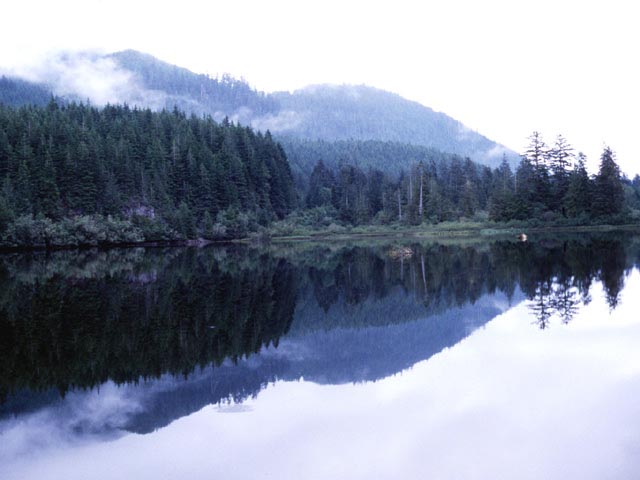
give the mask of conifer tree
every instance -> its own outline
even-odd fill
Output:
[[[549,207],[551,203],[550,192],[551,194],[549,175],[548,162],[549,158],[548,153],[548,149],[539,132],[534,131],[529,138],[530,143],[525,152],[524,156],[528,161],[532,168],[533,176],[533,196],[530,200],[542,206]]]
[[[563,207],[562,203],[567,191],[569,184],[570,168],[573,155],[573,149],[566,139],[562,135],[558,135],[555,143],[548,153],[550,161],[550,167],[552,175],[551,182],[551,205],[554,210],[563,211]]]
[[[615,160],[615,153],[606,145],[601,156],[599,171],[595,178],[594,193],[592,206],[595,216],[604,216],[617,215],[623,211],[624,197],[624,191],[621,179],[620,169]]]
[[[568,216],[575,217],[582,215],[588,215],[591,210],[591,198],[592,188],[590,179],[585,166],[586,158],[582,151],[578,155],[577,163],[570,175],[567,192],[563,200]]]

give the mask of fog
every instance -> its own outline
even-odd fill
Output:
[[[33,62],[2,69],[4,74],[47,85],[57,95],[83,101],[89,101],[93,104],[101,106],[108,104],[124,104],[146,106],[153,109],[161,109],[167,104],[167,96],[164,92],[146,89],[139,78],[130,71],[120,68],[114,60],[97,52],[56,51],[39,57]]]

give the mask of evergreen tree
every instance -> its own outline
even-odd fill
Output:
[[[15,180],[15,195],[14,202],[16,213],[22,215],[32,214],[32,188],[28,164],[26,159],[24,159],[19,162],[17,177]]]
[[[126,106],[108,106],[102,109],[72,103],[61,106],[50,104],[45,108],[31,106],[14,109],[0,105],[0,179],[2,190],[4,219],[18,215],[39,215],[57,220],[88,214],[110,215],[126,222],[133,221],[155,239],[173,236],[166,229],[167,221],[182,235],[195,236],[195,227],[203,224],[207,212],[211,218],[233,206],[237,209],[233,221],[238,220],[243,226],[255,225],[252,219],[259,218],[263,224],[275,218],[282,218],[296,206],[297,200],[291,171],[283,150],[270,135],[255,134],[252,130],[227,121],[220,125],[209,118],[187,117],[179,111],[154,113],[149,110],[130,109]],[[246,227],[233,230],[246,233]]]
[[[576,217],[582,215],[588,215],[591,210],[591,196],[592,188],[590,179],[586,169],[585,162],[586,158],[581,151],[578,155],[578,159],[570,176],[567,192],[563,200],[563,203],[569,216]]]
[[[504,156],[502,162],[491,178],[492,182],[490,198],[489,216],[492,220],[501,221],[506,221],[514,218],[515,211],[514,184],[514,176],[508,163]]]
[[[543,206],[539,201],[539,196],[536,168],[527,157],[523,157],[515,175],[514,203],[513,210],[513,217],[522,220],[538,216],[543,208]]]
[[[326,168],[323,161],[320,159],[314,168],[310,178],[308,192],[306,198],[306,204],[308,208],[312,208],[320,206],[326,206],[332,204],[333,190],[335,180],[332,171]]]
[[[3,193],[0,193],[0,236],[2,236],[6,230],[8,226],[14,218],[14,214],[9,203],[5,197]]]
[[[596,216],[608,216],[620,214],[623,210],[624,198],[624,191],[621,179],[620,169],[615,160],[614,152],[607,146],[604,150],[602,154],[598,173],[595,178],[594,193],[592,207],[593,211]]]
[[[533,173],[533,194],[532,201],[542,206],[547,208],[552,206],[551,191],[548,163],[549,161],[548,149],[539,132],[535,131],[529,138],[530,143],[525,152],[524,156],[531,165]]]
[[[563,206],[563,200],[567,192],[569,186],[570,168],[573,155],[573,148],[562,135],[558,135],[555,144],[549,151],[550,166],[552,174],[551,183],[551,200],[553,209],[565,213]]]
[[[37,179],[36,186],[37,186],[36,195],[36,199],[37,211],[50,218],[59,218],[61,210],[60,197],[56,181],[56,176],[51,155],[47,153],[45,159],[44,165]]]

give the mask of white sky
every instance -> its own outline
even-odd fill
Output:
[[[108,51],[133,48],[200,73],[241,75],[260,91],[291,90],[315,83],[341,83],[364,84],[389,90],[450,115],[483,134],[520,152],[529,134],[538,129],[550,143],[559,132],[588,156],[593,171],[605,142],[617,152],[620,165],[629,176],[640,172],[640,148],[635,141],[637,113],[640,109],[638,53],[640,36],[634,2],[621,0],[591,1],[540,0],[523,2],[514,0],[360,1],[241,0],[164,2],[76,0],[40,1],[26,0],[5,2],[0,19],[0,68],[32,63],[47,50],[95,48]]]

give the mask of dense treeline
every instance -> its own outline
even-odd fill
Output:
[[[390,166],[369,167],[365,170],[358,166],[359,148],[352,148],[355,163],[337,162],[330,154],[331,162],[318,161],[310,175],[305,200],[306,207],[313,210],[299,221],[310,223],[338,221],[351,224],[384,223],[396,222],[417,225],[425,222],[434,223],[464,219],[503,221],[529,221],[542,223],[587,224],[593,222],[619,222],[632,220],[640,209],[640,176],[631,181],[622,175],[610,147],[603,150],[598,175],[588,176],[583,153],[574,157],[573,150],[563,137],[559,136],[554,146],[547,148],[538,134],[534,133],[530,148],[524,154],[515,174],[505,157],[496,170],[474,162],[467,158],[419,149],[415,164],[395,175]],[[394,146],[374,141],[369,147],[381,152]],[[304,142],[292,143],[294,151],[305,151]],[[357,142],[343,142],[342,150],[361,145]]]
[[[539,133],[535,131],[530,138],[530,143],[515,173],[504,162],[496,173],[496,183],[499,187],[493,194],[490,209],[490,218],[500,221],[515,219],[523,220],[534,218],[545,220],[554,220],[560,218],[573,218],[579,223],[586,223],[594,219],[601,221],[624,220],[630,209],[637,209],[640,196],[640,177],[636,176],[632,182],[623,176],[616,162],[614,152],[607,146],[601,154],[598,174],[590,177],[585,167],[586,157],[581,153],[574,155],[573,149],[563,136],[558,136],[552,146],[547,146]]]
[[[120,106],[109,106],[99,109],[80,104],[60,106],[52,100],[46,107],[0,108],[0,232],[6,244],[64,244],[113,242],[183,238],[223,238],[245,236],[249,230],[274,219],[283,218],[297,204],[292,177],[283,149],[269,136],[226,121],[219,124],[209,118],[189,117],[175,110],[157,113]]]
[[[397,221],[403,223],[418,224],[424,221],[437,222],[471,216],[478,211],[486,209],[489,201],[488,180],[482,176],[491,177],[491,170],[487,167],[481,167],[470,160],[453,156],[450,162],[441,161],[419,162],[396,177],[385,174],[382,170],[371,168],[365,171],[354,165],[341,164],[335,172],[327,167],[320,160],[311,174],[306,200],[307,208],[330,207],[336,209],[338,220],[358,224],[373,222],[386,223]]]
[[[318,159],[322,159],[325,166],[335,171],[343,164],[347,164],[357,166],[365,171],[370,168],[378,170],[396,179],[401,172],[410,170],[414,164],[421,162],[428,164],[446,164],[461,159],[460,156],[423,146],[397,142],[373,140],[356,140],[352,139],[335,141],[300,139],[290,136],[277,136],[278,140],[282,145],[287,155],[299,190],[306,192],[311,174]]]
[[[627,221],[640,218],[640,176],[630,180],[622,175],[611,149],[605,147],[597,176],[587,174],[584,155],[577,154],[562,136],[549,148],[537,132],[532,135],[531,143],[514,173],[506,157],[495,170],[458,155],[442,153],[432,149],[389,142],[348,140],[337,142],[285,140],[294,168],[289,163],[283,147],[270,136],[233,123],[185,115],[177,110],[157,112],[110,105],[100,109],[73,103],[61,106],[51,99],[46,107],[27,106],[16,109],[0,105],[0,246],[47,246],[117,244],[183,239],[224,239],[244,237],[263,226],[280,235],[294,232],[298,226],[316,228],[374,224],[416,225],[468,219],[479,221],[550,223],[569,225]]]
[[[27,95],[28,83],[15,78],[9,89],[17,87],[24,92],[17,97],[9,92],[9,104],[15,106],[31,103],[45,104],[52,94],[62,94],[64,101],[85,101],[88,95],[92,102],[104,102],[107,97],[113,103],[125,103],[158,110],[164,108],[171,110],[175,106],[189,114],[209,115],[220,122],[225,116],[259,130],[313,140],[322,139],[330,142],[340,140],[376,140],[418,145],[470,157],[493,167],[498,166],[502,151],[512,158],[518,157],[506,148],[467,128],[453,118],[395,94],[366,86],[340,85],[315,85],[292,92],[263,93],[253,88],[244,80],[225,75],[217,78],[195,73],[134,50],[126,50],[105,55],[87,52],[61,53],[49,61],[56,67],[52,71],[41,69],[40,75],[43,85],[31,84],[33,95]],[[106,74],[111,78],[110,89],[98,89],[100,93],[69,84],[62,78],[82,67],[82,75],[93,74],[100,80]],[[0,103],[4,95],[0,87]],[[55,72],[67,72],[63,76]]]

